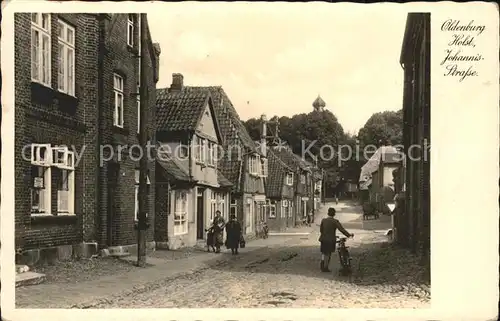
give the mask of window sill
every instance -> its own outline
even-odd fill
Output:
[[[128,128],[124,127],[116,126],[118,125],[113,125],[112,130],[113,132],[124,135],[128,135],[129,133],[129,132]]]
[[[32,80],[31,85],[31,93],[32,99],[42,104],[49,105],[51,105],[55,96],[55,91],[49,86],[51,85],[45,85],[41,83]]]
[[[138,55],[139,53],[138,49],[133,45],[127,44],[127,50],[131,53],[135,55]]]
[[[76,96],[68,94],[64,92],[58,90],[56,91],[55,92],[55,97],[59,102],[59,108],[63,111],[72,114],[75,112],[78,105],[79,100]]]
[[[49,223],[68,224],[72,224],[76,223],[77,219],[77,218],[76,214],[60,214],[56,215],[48,214],[31,214],[31,222],[34,223],[44,223],[51,224]]]

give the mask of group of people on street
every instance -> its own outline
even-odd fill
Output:
[[[226,223],[223,218],[220,211],[217,211],[214,219],[212,225],[209,230],[209,235],[207,238],[207,245],[215,247],[215,253],[220,253],[221,246],[225,244],[228,249],[231,249],[232,255],[238,255],[238,250],[244,241],[242,235],[242,229],[241,225],[237,220],[235,215],[231,213],[230,220]],[[336,235],[337,229],[347,237],[352,237],[355,235],[348,232],[335,217],[336,212],[335,208],[331,207],[327,211],[328,216],[322,219],[320,226],[320,235],[319,239],[320,245],[321,259],[320,268],[322,272],[330,272],[329,267],[332,253],[335,252],[337,240]],[[226,242],[223,241],[223,235],[224,229],[226,232]]]
[[[217,253],[220,253],[221,246],[225,244],[226,248],[231,249],[232,255],[237,255],[240,245],[243,245],[244,241],[242,235],[242,229],[241,225],[237,220],[235,215],[231,213],[230,220],[226,223],[222,216],[220,211],[216,211],[216,213],[212,225],[208,230],[207,241],[207,245],[216,248],[213,250]],[[226,231],[226,242],[223,241],[223,235],[225,229]]]

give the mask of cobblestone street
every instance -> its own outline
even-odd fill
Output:
[[[330,267],[333,273],[323,273],[319,271],[318,228],[316,224],[309,235],[281,236],[273,236],[266,240],[257,240],[249,243],[249,247],[241,250],[240,256],[232,256],[226,252],[214,257],[215,254],[201,254],[211,256],[206,265],[179,274],[175,277],[159,279],[128,291],[116,291],[82,305],[75,305],[71,307],[100,308],[166,308],[183,307],[194,308],[211,307],[220,308],[271,307],[392,308],[415,308],[426,307],[429,302],[428,287],[418,273],[419,267],[409,261],[402,261],[401,256],[391,259],[391,253],[399,251],[386,243],[383,231],[363,229],[357,213],[349,213],[349,207],[339,213],[338,217],[349,231],[355,234],[355,238],[348,241],[352,253],[355,271],[351,279],[338,275],[338,257],[333,255]],[[28,288],[21,288],[17,298],[19,307],[31,307],[27,300],[36,299]],[[38,301],[38,307],[43,306],[43,301]],[[144,269],[143,274],[149,273]]]

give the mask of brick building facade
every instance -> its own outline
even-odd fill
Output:
[[[430,13],[409,13],[406,25],[400,62],[404,70],[403,120],[404,124],[403,132],[404,146],[406,153],[411,150],[413,159],[407,158],[396,180],[400,192],[399,209],[396,215],[396,236],[399,243],[428,258],[430,247],[430,114]],[[410,146],[421,146],[410,150]]]
[[[130,27],[128,14],[69,14],[15,13],[15,175],[15,239],[16,249],[27,250],[47,249],[68,255],[90,248],[95,251],[98,246],[111,245],[107,240],[107,163],[100,169],[100,146],[118,141],[122,144],[135,144],[137,140],[137,118],[136,75],[138,71],[137,55],[134,46],[127,46],[128,31],[135,32],[133,36],[137,44],[137,21]],[[124,163],[117,189],[122,195],[123,211],[117,216],[114,243],[129,244],[135,241],[134,230],[134,201],[133,181],[135,165],[129,162],[129,157],[123,157]],[[113,81],[115,72],[122,76],[123,117],[125,121],[122,129],[116,129],[112,122],[116,96]],[[150,107],[154,107],[154,88],[156,83],[159,50],[155,50],[149,36],[148,73],[152,74],[148,82]],[[89,248],[80,244],[91,244]]]

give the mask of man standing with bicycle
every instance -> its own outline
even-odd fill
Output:
[[[321,262],[320,267],[322,272],[331,272],[329,269],[329,265],[331,257],[331,254],[335,251],[336,247],[336,231],[337,229],[341,232],[347,237],[352,237],[355,235],[346,231],[339,221],[334,218],[336,211],[332,206],[328,210],[328,217],[323,219],[322,220],[320,226],[320,239],[319,237],[321,256]]]

